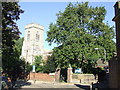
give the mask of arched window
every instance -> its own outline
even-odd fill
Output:
[[[37,30],[36,37],[37,42],[39,39],[39,32]]]
[[[27,40],[30,40],[30,31],[28,31],[27,38]]]

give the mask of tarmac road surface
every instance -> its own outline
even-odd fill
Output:
[[[35,81],[28,81],[27,84],[22,85],[21,87],[22,89],[25,88],[75,88],[78,89],[76,88],[81,89],[83,88],[78,87],[80,86],[72,83],[63,83],[49,82]],[[88,86],[87,88],[89,88]],[[83,89],[83,90],[84,90],[85,89]]]

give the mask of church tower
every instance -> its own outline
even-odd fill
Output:
[[[43,48],[44,41],[43,43],[44,38],[43,40],[44,27],[40,25],[35,23],[32,23],[25,26],[25,35],[22,48],[22,55],[21,56],[27,61],[25,62],[30,62],[28,63],[33,64],[34,60],[34,56],[41,55],[44,53],[44,46]]]

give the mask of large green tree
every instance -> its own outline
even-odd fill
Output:
[[[17,79],[18,78],[26,79],[27,76],[32,69],[32,67],[29,63],[25,61],[25,59],[20,57],[21,55],[22,47],[24,38],[19,38],[18,40],[14,40],[15,44],[13,48],[13,50],[14,54],[13,52],[11,63],[9,61],[8,65],[9,63],[9,72],[11,72],[7,74],[12,77],[12,75],[13,77],[15,73]]]
[[[16,74],[17,76],[16,72],[17,73],[19,68],[16,68],[16,65],[20,64],[18,60],[19,60],[18,50],[16,50],[15,46],[15,42],[20,36],[19,37],[20,33],[20,32],[16,23],[17,20],[20,19],[20,14],[24,12],[23,11],[18,4],[18,2],[2,2],[2,63],[3,71],[7,73],[7,74],[11,76],[13,75],[15,75],[12,77],[16,78],[14,77]]]
[[[47,40],[51,46],[52,43],[57,43],[58,47],[56,47],[53,49],[53,53],[55,58],[55,63],[61,67],[62,68],[68,67],[70,63],[74,68],[83,67],[89,67],[87,68],[94,66],[96,60],[97,60],[100,58],[106,59],[105,58],[104,48],[106,51],[106,55],[107,59],[105,60],[109,60],[112,56],[112,54],[115,50],[115,44],[113,40],[115,34],[113,28],[113,27],[109,26],[107,22],[105,22],[105,19],[106,11],[104,7],[93,7],[88,5],[88,2],[84,2],[86,3],[77,3],[75,4],[69,3],[63,12],[60,11],[57,15],[57,18],[56,23],[51,23],[49,27],[50,30],[47,33]],[[100,48],[98,54],[98,50],[95,50],[95,48]]]

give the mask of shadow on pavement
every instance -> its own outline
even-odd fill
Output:
[[[21,88],[23,86],[30,86],[31,84],[32,83],[22,80],[20,81],[16,81],[15,87],[13,88]]]
[[[73,84],[80,88],[86,90],[90,90],[90,86],[89,85],[85,85],[75,84]]]

